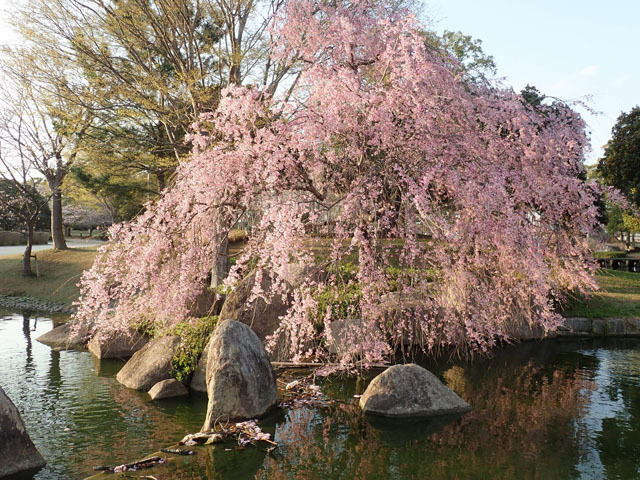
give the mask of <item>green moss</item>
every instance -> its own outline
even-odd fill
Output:
[[[359,306],[362,295],[362,285],[357,281],[358,267],[351,263],[350,261],[335,268],[328,269],[328,273],[336,277],[336,285],[327,285],[320,289],[314,294],[314,299],[318,302],[318,307],[315,318],[317,324],[321,324],[325,317],[330,307],[331,311],[331,319],[335,320],[347,318],[353,318],[359,316]]]
[[[432,269],[421,270],[416,268],[403,268],[395,266],[390,266],[386,268],[386,272],[389,276],[389,288],[392,292],[400,290],[403,285],[414,285],[414,282],[418,282],[422,278],[428,282],[430,281],[434,281],[437,275],[436,271]]]
[[[182,341],[173,358],[170,373],[171,376],[179,381],[184,381],[195,371],[198,361],[204,350],[211,334],[215,328],[218,320],[217,316],[199,318],[191,322],[183,322],[175,326],[169,333],[171,335],[179,335]]]

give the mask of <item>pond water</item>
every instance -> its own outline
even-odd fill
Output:
[[[263,448],[250,446],[239,451],[233,443],[197,448],[195,456],[171,458],[167,464],[126,477],[135,479],[148,474],[160,479],[421,479],[425,478],[602,479],[640,478],[640,338],[527,343],[499,351],[491,360],[427,366],[475,408],[472,412],[462,416],[399,423],[366,418],[359,412],[355,395],[363,392],[368,380],[333,378],[322,381],[322,390],[332,401],[319,406],[304,406],[274,413],[261,422],[262,429],[271,433],[280,446],[272,455]],[[193,395],[188,400],[152,402],[147,394],[129,390],[114,380],[122,361],[96,361],[86,352],[56,352],[34,340],[53,326],[52,319],[24,319],[22,315],[0,315],[0,384],[21,411],[31,437],[49,464],[34,477],[38,479],[72,479],[90,476],[94,465],[127,463],[178,441],[184,434],[199,431],[206,411],[206,397]]]

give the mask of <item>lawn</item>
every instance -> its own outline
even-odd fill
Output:
[[[604,269],[599,271],[596,277],[601,287],[600,291],[594,292],[587,298],[574,298],[562,313],[565,316],[575,316],[591,318],[624,317],[640,317],[640,273],[633,273]]]
[[[70,304],[78,298],[79,290],[76,285],[79,281],[83,271],[91,266],[96,253],[97,247],[88,247],[57,251],[52,249],[39,251],[36,253],[39,265],[40,277],[22,277],[22,254],[4,256],[0,257],[0,295],[21,296]],[[35,273],[35,266],[32,261],[32,267]]]

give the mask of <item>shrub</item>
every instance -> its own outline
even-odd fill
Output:
[[[594,252],[593,254],[594,258],[599,259],[603,259],[624,258],[626,255],[626,253],[621,251],[605,251],[601,252]]]
[[[353,263],[349,262],[334,269],[336,282],[324,285],[315,293],[314,298],[317,303],[317,310],[315,318],[317,324],[322,324],[329,309],[331,309],[330,319],[335,320],[360,317],[360,303],[362,296],[362,285],[358,282],[357,277],[358,268]]]
[[[218,316],[211,316],[177,324],[169,334],[181,336],[182,341],[173,358],[170,373],[172,377],[179,381],[185,381],[195,370],[199,360],[216,325],[218,320]]]

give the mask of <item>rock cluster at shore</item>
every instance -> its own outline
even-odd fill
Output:
[[[110,335],[103,336],[98,332],[87,345],[89,351],[96,357],[101,359],[106,358],[129,358],[146,345],[150,340],[149,336],[136,332],[131,331],[126,333],[120,332]]]
[[[75,323],[69,322],[54,328],[36,339],[39,342],[48,345],[54,350],[58,351],[63,350],[69,350],[86,349],[90,335],[88,327],[84,326],[75,329]]]
[[[264,304],[249,312],[239,307],[246,299],[241,294],[223,310],[218,327],[210,339],[191,379],[181,383],[170,378],[171,361],[182,339],[177,336],[152,339],[137,333],[125,334],[120,338],[103,341],[96,335],[89,343],[89,350],[98,358],[131,358],[117,375],[117,379],[127,387],[149,392],[153,399],[169,398],[188,394],[188,389],[207,393],[210,399],[204,429],[212,428],[216,418],[243,419],[261,417],[277,403],[277,392],[274,373],[262,342],[264,336],[276,327],[276,314],[287,307],[285,303],[278,301],[272,311]],[[470,407],[452,391],[443,385],[429,372],[414,365],[399,365],[389,369],[373,381],[359,403],[365,412],[388,416],[423,416],[467,411]],[[603,319],[567,318],[557,332],[547,333],[529,326],[526,322],[516,325],[512,334],[515,340],[540,340],[546,338],[563,337],[640,336],[640,318],[613,318]],[[37,339],[55,349],[87,348],[88,329],[76,330],[66,323]],[[54,311],[70,311],[69,307],[50,302],[16,297],[0,297],[0,304],[16,309],[27,308]],[[239,293],[246,295],[249,290],[248,286]],[[225,317],[237,317],[239,321]]]
[[[133,355],[125,365],[118,373],[116,377],[119,382],[130,388],[139,390],[148,391],[157,383],[170,378],[171,362],[176,349],[180,343],[181,339],[178,335],[156,338],[150,341]]]
[[[171,378],[160,381],[155,384],[148,392],[152,400],[158,400],[168,398],[173,398],[188,395],[188,390],[182,383],[175,379]]]
[[[579,317],[571,317],[565,319],[564,323],[553,336],[573,337],[574,336],[592,337],[609,336],[640,336],[640,317],[632,318],[610,318],[594,319]]]

